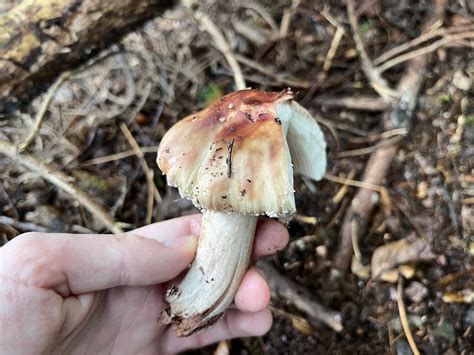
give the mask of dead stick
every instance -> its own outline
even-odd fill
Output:
[[[153,204],[154,198],[157,203],[161,203],[162,199],[160,194],[154,183],[154,173],[149,167],[147,163],[143,152],[125,123],[121,123],[120,127],[129,144],[130,144],[136,155],[140,160],[143,172],[146,178],[147,182],[148,191],[147,196],[147,209],[145,221],[146,224],[150,224],[152,220],[153,212]]]
[[[14,228],[15,229],[25,231],[33,231],[45,233],[51,232],[50,230],[42,226],[33,223],[16,221],[18,220],[15,219],[7,216],[0,215],[0,223],[5,224]]]
[[[0,154],[4,154],[16,162],[39,174],[44,178],[73,197],[83,206],[99,221],[112,232],[117,234],[122,232],[122,230],[103,206],[94,201],[93,198],[86,193],[74,186],[67,175],[44,163],[38,159],[28,154],[19,154],[17,151],[16,146],[8,142],[0,141]]]
[[[427,41],[439,36],[443,36],[449,34],[453,34],[470,30],[474,29],[474,24],[469,24],[467,25],[455,26],[447,28],[441,28],[431,29],[410,41],[404,43],[385,52],[373,61],[375,65],[379,65],[383,63],[420,44]]]
[[[377,67],[380,73],[382,73],[391,68],[402,63],[418,56],[433,52],[439,48],[445,46],[450,46],[454,41],[454,44],[457,40],[461,40],[470,38],[474,38],[474,30],[469,32],[465,32],[453,35],[448,35],[445,37],[424,47],[419,48],[415,50],[402,54],[389,60]]]
[[[383,111],[390,107],[390,104],[382,98],[373,96],[342,97],[336,97],[320,96],[315,99],[315,103],[324,106],[328,108],[342,108],[356,110],[375,112]]]
[[[398,128],[410,129],[412,119],[417,101],[420,88],[423,80],[427,65],[428,59],[427,55],[421,55],[408,62],[406,70],[399,83],[398,87],[400,94],[400,98],[384,116],[383,125],[385,130],[390,130]],[[335,266],[343,272],[347,271],[349,267],[353,253],[352,238],[352,221],[355,220],[359,225],[359,230],[363,229],[361,225],[365,223],[368,219],[375,206],[377,199],[373,199],[373,191],[362,188],[357,191],[353,199],[349,208],[346,213],[339,233],[340,239],[340,244],[335,259]],[[372,154],[364,173],[363,181],[376,185],[382,185],[394,158],[398,150],[398,144],[380,148]],[[429,28],[429,26],[437,21],[441,20],[444,14],[444,6],[447,0],[437,0],[435,5],[425,22],[424,28]]]
[[[342,318],[339,312],[328,309],[319,303],[311,296],[307,290],[281,275],[273,266],[263,260],[259,260],[256,264],[258,268],[262,270],[266,278],[272,292],[276,297],[280,297],[291,303],[297,308],[308,316],[312,322],[323,323],[335,331],[338,332],[343,331]]]

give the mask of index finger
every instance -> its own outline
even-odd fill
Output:
[[[253,248],[253,257],[259,257],[271,255],[284,248],[288,245],[289,236],[288,232],[284,225],[274,220],[267,218],[260,218],[257,225],[256,233]],[[194,214],[149,225],[139,228],[133,231],[134,233],[147,238],[156,238],[157,234],[157,230],[156,226],[160,225],[160,236],[167,238],[171,238],[182,235],[199,235],[202,216],[201,214]]]

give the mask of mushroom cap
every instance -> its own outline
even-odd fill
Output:
[[[292,100],[292,93],[288,91],[277,93],[249,89],[228,94],[204,109],[177,122],[164,136],[159,147],[157,161],[169,184],[178,188],[182,197],[190,198],[197,207],[216,211],[255,215],[265,214],[272,217],[285,218],[295,213],[295,205],[293,185],[293,171],[290,154],[286,138],[287,125],[278,118],[278,104]]]

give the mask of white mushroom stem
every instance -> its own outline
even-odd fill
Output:
[[[195,259],[186,275],[180,284],[172,288],[167,292],[166,299],[170,307],[162,314],[162,322],[167,323],[172,323],[178,336],[187,336],[204,329],[216,322],[232,302],[243,277],[248,268],[257,221],[258,217],[246,215],[222,213],[210,211],[205,211],[203,216],[199,241]]]

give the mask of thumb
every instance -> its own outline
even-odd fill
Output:
[[[193,260],[197,244],[197,237],[190,235],[180,235],[168,236],[161,233],[158,227],[153,236],[142,236],[139,229],[120,235],[84,235],[29,233],[17,237],[1,249],[1,268],[10,269],[11,276],[20,279],[27,279],[36,286],[54,290],[64,296],[79,294],[106,289],[117,286],[141,286],[158,284],[169,280],[180,274]]]

